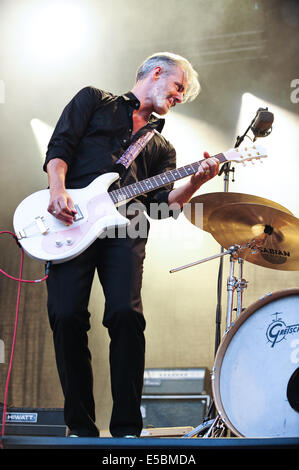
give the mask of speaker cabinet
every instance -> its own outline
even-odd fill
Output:
[[[7,410],[5,428],[5,435],[34,436],[56,436],[65,437],[66,433],[66,426],[64,420],[64,411],[60,408],[19,408],[9,407]],[[2,425],[2,409],[0,409],[1,414],[0,419],[0,425]]]
[[[141,410],[144,428],[154,428],[181,427],[188,426],[197,427],[203,420],[208,410],[210,399],[210,375],[208,369],[202,367],[200,368],[150,368],[145,370],[144,375],[144,382],[141,406]]]
[[[167,395],[172,394],[179,395],[177,394],[188,395],[210,395],[210,374],[207,368],[165,368],[161,369],[157,368],[149,368],[144,370],[144,376],[143,395]]]
[[[154,395],[150,396],[143,396],[141,403],[141,411],[143,419],[143,427],[147,428],[156,427],[154,428],[165,427],[180,427],[189,426],[196,427],[201,424],[205,416],[209,406],[210,398],[208,395]]]

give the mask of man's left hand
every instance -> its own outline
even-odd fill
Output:
[[[216,157],[211,157],[208,152],[204,152],[204,156],[205,160],[201,163],[198,170],[196,174],[192,175],[190,180],[192,184],[196,189],[194,190],[197,190],[200,186],[214,177],[218,174],[219,170],[219,161]]]

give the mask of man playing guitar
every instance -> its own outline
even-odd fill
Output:
[[[103,323],[108,330],[110,338],[110,365],[113,405],[110,428],[113,437],[139,436],[142,429],[142,419],[140,409],[143,382],[145,347],[144,331],[145,327],[141,294],[143,264],[147,237],[119,237],[115,236],[98,238],[84,251],[76,257],[65,262],[52,265],[47,279],[49,320],[53,333],[58,371],[65,399],[65,422],[73,436],[99,436],[99,430],[96,424],[91,357],[88,347],[87,332],[90,328],[88,306],[93,277],[96,269],[105,295],[105,307]],[[44,169],[48,172],[50,195],[48,210],[53,216],[68,225],[73,225],[77,211],[68,190],[87,187],[96,177],[112,170],[125,150],[149,131],[155,130],[154,135],[132,163],[122,172],[120,181],[114,186],[134,183],[143,179],[176,168],[175,149],[161,134],[165,119],[155,117],[152,113],[164,116],[174,105],[193,100],[199,93],[199,85],[196,72],[185,58],[169,53],[158,53],[146,59],[137,70],[136,82],[131,91],[121,96],[91,87],[86,87],[79,91],[65,108],[56,126],[48,147]],[[204,183],[218,174],[219,161],[205,153],[203,162],[183,186],[174,189],[171,184],[156,189],[136,199],[148,208],[151,203],[183,206]]]

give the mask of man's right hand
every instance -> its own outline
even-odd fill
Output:
[[[67,225],[73,224],[75,214],[77,213],[74,207],[74,204],[71,198],[67,192],[65,188],[65,176],[67,172],[67,164],[62,159],[56,158],[51,160],[50,160],[47,166],[47,170],[49,182],[50,192],[50,201],[48,207],[48,211],[54,216],[63,222]]]
[[[69,226],[73,223],[75,214],[77,213],[74,207],[73,201],[69,195],[66,190],[50,189],[50,200],[48,208],[48,212]]]

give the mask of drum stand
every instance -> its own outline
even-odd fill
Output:
[[[222,288],[223,256],[230,254],[230,274],[227,281],[227,302],[226,335],[233,322],[233,299],[235,291],[237,292],[237,317],[239,317],[243,310],[243,291],[247,286],[247,282],[243,277],[243,260],[237,256],[241,247],[237,245],[233,245],[225,252],[223,246],[219,255],[215,255],[193,263],[169,271],[174,272],[220,257],[220,262],[218,276],[218,285],[217,292],[218,296],[216,314],[215,357],[219,347],[221,339],[221,294]],[[208,430],[202,437],[220,437],[226,433],[226,427],[219,415],[213,419],[208,421],[208,418],[215,415],[215,405],[213,401],[209,408],[207,416],[202,424],[183,437],[192,437],[196,435],[202,435],[208,428]],[[234,175],[235,169],[231,167],[231,162],[226,162],[222,167],[218,175],[224,174],[224,192],[229,192],[229,176],[231,172],[233,176],[232,180],[234,183]],[[234,148],[238,148],[247,135],[249,130],[253,130],[253,126],[257,118],[259,113],[263,109],[259,108],[254,118],[246,130],[242,135],[237,137]],[[235,278],[234,274],[235,262],[238,260],[239,266],[239,279]],[[268,135],[267,133],[258,135],[259,137]],[[255,133],[255,140],[258,134]]]
[[[230,268],[229,275],[227,279],[227,301],[226,324],[225,335],[233,324],[233,312],[235,309],[237,318],[240,316],[243,310],[243,292],[248,283],[243,277],[243,259],[239,258],[238,254],[241,247],[238,245],[233,245],[228,250],[223,251],[219,254],[170,270],[170,274],[214,259],[220,257],[230,255]],[[226,435],[227,429],[225,424],[219,414],[213,419],[209,419],[212,413],[215,409],[215,405],[213,401],[208,411],[207,415],[202,424],[201,424],[188,433],[183,436],[183,438],[187,438],[197,436],[206,437],[221,437]],[[239,268],[238,279],[235,275],[235,265],[238,261]],[[237,308],[233,309],[235,291],[237,294]]]

